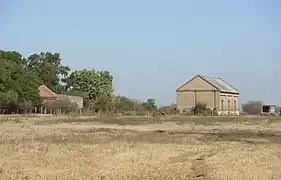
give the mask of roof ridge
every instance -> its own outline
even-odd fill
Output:
[[[236,90],[238,92],[240,91],[237,89],[231,84],[222,78],[220,76],[219,79],[223,81],[227,84],[232,88]]]
[[[229,83],[222,78],[220,77],[214,77],[202,76],[202,78],[203,78],[208,82],[219,89],[221,90],[219,91],[227,91],[225,90],[229,88],[228,87],[235,91],[239,93],[240,92]],[[220,83],[224,83],[224,85],[222,84]]]
[[[212,77],[205,76],[199,76],[204,79],[202,80],[204,80],[219,90],[220,90],[220,87],[219,87],[214,83],[208,80],[208,78],[215,79]]]
[[[214,79],[223,79],[221,77],[217,77],[209,76],[202,76],[202,77]]]
[[[207,76],[203,75],[202,77],[210,78],[214,78],[215,77]]]

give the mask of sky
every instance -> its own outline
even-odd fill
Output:
[[[114,83],[115,93],[142,100],[154,97],[159,105],[169,104],[176,101],[176,88],[198,74],[216,77],[221,77],[241,91],[241,103],[251,100],[260,100],[266,103],[281,105],[281,48],[281,0],[237,0],[233,1],[219,0],[210,1],[206,0],[143,0],[139,1],[125,0],[82,0],[78,1],[62,0],[0,0],[0,49],[20,51],[24,56],[34,53],[45,51],[57,52],[61,54],[63,63],[73,69],[100,69],[110,71],[114,77]]]

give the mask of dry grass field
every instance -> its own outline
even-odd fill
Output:
[[[10,117],[2,116],[0,120],[0,179],[6,180],[11,179],[37,180],[42,179],[50,180],[57,179],[62,180],[66,179],[101,180],[146,180],[150,179],[169,180],[191,180],[195,179],[236,180],[268,180],[281,180],[281,118],[277,117],[266,119],[266,117],[219,117],[215,118],[197,117],[113,117],[87,118],[21,117]]]

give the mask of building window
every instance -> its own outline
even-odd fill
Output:
[[[224,109],[224,102],[225,101],[221,100],[221,111],[225,110]]]
[[[236,100],[234,100],[234,111],[238,110],[237,109],[236,104]]]
[[[195,96],[194,95],[195,100],[194,98],[195,104],[194,102],[195,106],[198,102],[197,101],[197,92],[195,91],[194,90]]]
[[[228,100],[228,111],[230,111],[230,100]]]

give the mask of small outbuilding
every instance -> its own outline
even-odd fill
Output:
[[[78,108],[83,108],[83,97],[77,96],[73,96],[62,94],[57,94],[55,93],[50,89],[46,86],[44,85],[42,85],[38,87],[40,97],[42,97],[44,103],[51,103],[57,100],[68,100],[77,104]]]

